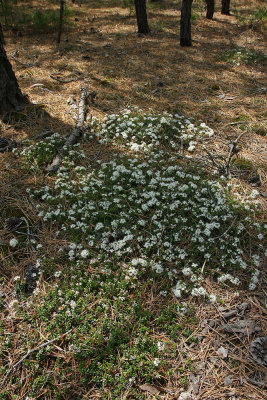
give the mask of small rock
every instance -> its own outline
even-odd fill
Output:
[[[228,357],[228,349],[227,349],[222,346],[221,345],[217,351],[217,355],[218,354],[220,358],[225,359]]]
[[[35,265],[29,264],[26,269],[25,272],[24,276],[25,282],[25,287],[26,293],[31,294],[34,290],[36,287],[36,283],[39,278],[40,272],[39,268]]]
[[[199,372],[203,372],[204,371],[206,367],[206,363],[201,361],[200,362],[194,363],[195,370]]]
[[[5,220],[5,224],[4,225],[6,230],[10,231],[11,232],[15,231],[22,225],[23,221],[23,219],[18,217],[10,217]]]
[[[79,107],[75,104],[71,104],[70,107],[70,109],[76,109]]]
[[[208,323],[209,327],[214,328],[216,324],[217,323],[213,320],[210,320]]]
[[[226,324],[220,327],[220,330],[225,332],[232,333],[238,333],[246,336],[249,335],[250,335],[255,332],[261,331],[261,328],[257,326],[255,326],[255,324],[253,320],[240,320],[235,323],[231,324]]]
[[[196,398],[192,393],[188,392],[182,392],[179,397],[178,400],[196,400]]]
[[[209,359],[211,363],[216,364],[218,364],[218,357],[211,356]]]
[[[148,384],[142,384],[144,385],[140,385],[139,388],[144,391],[146,391],[153,395],[157,395],[160,394],[160,391],[156,386]]]
[[[193,390],[195,394],[198,394],[199,390],[199,377],[196,377],[192,372],[190,375],[190,378],[192,385]]]
[[[260,177],[258,173],[255,174],[248,179],[248,182],[253,186],[261,186],[261,181]]]
[[[250,351],[250,353],[254,360],[259,364],[265,367],[267,367],[267,336],[263,336],[256,339],[251,342]]]
[[[67,99],[67,103],[69,104],[73,104],[75,101],[74,97],[72,96],[71,96]]]
[[[0,137],[0,148],[4,148],[7,147],[9,143],[7,139],[3,137]]]
[[[226,378],[225,376],[224,382],[224,386],[228,386],[232,384],[232,380],[228,375]]]

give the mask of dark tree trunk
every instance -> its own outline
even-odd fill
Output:
[[[0,114],[6,111],[22,110],[26,102],[26,98],[22,94],[19,88],[17,80],[15,75],[12,69],[12,67],[7,57],[5,50],[3,46],[2,39],[0,39]],[[2,31],[1,23],[0,25],[0,31]]]
[[[57,43],[60,43],[61,39],[62,28],[63,22],[64,5],[64,0],[60,0],[60,6],[59,23],[58,34]]]
[[[5,41],[3,32],[1,24],[0,25],[0,44],[5,45]]]
[[[191,16],[192,0],[183,0],[182,5],[181,11],[180,30],[180,45],[183,46],[190,46],[192,45],[191,34]]]
[[[222,0],[222,3],[221,14],[230,15],[230,0]]]
[[[143,34],[148,34],[150,31],[148,24],[147,18],[146,7],[146,0],[134,0],[135,4],[136,13],[138,29],[138,33]]]
[[[206,0],[207,5],[207,9],[206,18],[208,19],[212,19],[213,17],[215,5],[215,1],[213,0]]]

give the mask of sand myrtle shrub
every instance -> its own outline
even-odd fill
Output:
[[[157,114],[151,111],[145,112],[134,108],[125,110],[120,113],[107,115],[102,123],[98,119],[93,119],[90,129],[87,135],[89,137],[97,137],[101,143],[116,143],[121,145],[134,152],[150,152],[157,148],[166,148],[176,151],[182,147],[191,152],[195,149],[197,143],[196,140],[199,136],[212,136],[214,132],[204,123],[197,124],[177,113],[173,114],[163,113],[165,114]]]

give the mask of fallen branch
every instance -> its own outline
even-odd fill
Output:
[[[240,139],[247,131],[243,131],[232,143],[231,142],[229,148],[229,152],[225,167],[225,176],[228,177],[230,172],[230,166],[233,155],[237,154],[239,151],[237,144]]]
[[[71,82],[76,81],[80,78],[77,77],[71,77],[63,79],[61,79],[58,75],[60,74],[51,74],[50,77],[55,80],[61,83],[67,83]]]
[[[2,387],[10,374],[11,374],[14,369],[18,366],[30,355],[36,351],[40,350],[40,349],[49,345],[64,337],[70,333],[73,329],[72,329],[59,336],[40,345],[39,345],[33,349],[28,351],[20,360],[13,365],[11,367],[7,372],[4,377],[2,381],[0,383],[0,387]]]
[[[64,155],[64,148],[70,146],[72,146],[77,143],[82,135],[83,123],[84,125],[86,114],[86,102],[87,98],[89,95],[87,88],[81,88],[81,97],[79,102],[78,111],[78,118],[76,126],[69,137],[66,140],[64,145],[55,157],[50,165],[49,164],[45,170],[47,172],[54,172],[58,170],[59,168]]]

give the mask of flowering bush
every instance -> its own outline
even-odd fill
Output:
[[[58,235],[69,237],[72,241],[68,253],[69,259],[85,259],[94,254],[129,262],[138,259],[137,268],[148,268],[159,274],[166,274],[172,279],[177,280],[179,276],[183,276],[183,282],[177,283],[173,293],[178,297],[189,291],[194,295],[205,295],[200,286],[202,279],[201,266],[206,265],[205,270],[217,275],[220,283],[228,281],[237,286],[241,283],[239,279],[229,273],[250,267],[254,270],[260,261],[256,252],[248,263],[246,256],[246,247],[249,242],[248,227],[254,223],[248,213],[249,207],[240,205],[231,198],[220,184],[195,174],[189,173],[171,159],[165,161],[163,152],[159,152],[142,159],[126,157],[122,159],[105,163],[98,163],[98,167],[88,171],[85,167],[63,168],[59,171],[53,187],[45,186],[30,193],[38,202],[39,215],[45,221],[51,221],[58,224]],[[262,237],[262,227],[256,223],[257,238]]]
[[[192,152],[199,134],[213,134],[203,123],[198,128],[181,117],[166,115],[124,113],[107,117],[104,124],[94,123],[93,134],[98,136],[100,141],[109,141],[131,151],[108,162],[99,161],[93,166],[81,166],[78,161],[86,156],[77,148],[67,149],[59,171],[47,181],[48,185],[28,191],[32,204],[36,204],[40,219],[54,226],[60,248],[50,249],[34,240],[38,257],[34,270],[37,274],[36,286],[30,297],[25,298],[25,279],[19,275],[14,276],[15,291],[11,300],[3,299],[0,290],[0,308],[5,300],[12,325],[18,327],[19,340],[13,340],[13,334],[8,346],[14,355],[15,342],[22,347],[36,349],[22,366],[24,376],[29,376],[27,394],[29,398],[37,398],[44,393],[50,398],[70,398],[70,378],[75,370],[75,384],[80,396],[97,393],[96,397],[117,399],[126,393],[132,398],[144,398],[139,389],[142,382],[163,387],[164,383],[173,378],[173,365],[178,372],[179,386],[187,385],[187,378],[192,372],[191,360],[180,341],[181,336],[185,336],[187,344],[197,341],[196,333],[200,328],[192,298],[205,299],[213,303],[219,301],[216,293],[211,293],[204,279],[212,275],[221,286],[230,284],[240,287],[244,282],[250,290],[255,290],[259,281],[265,226],[253,222],[259,193],[255,190],[248,194],[246,203],[232,197],[230,184],[219,183],[178,164],[175,152],[176,146],[185,146]],[[61,137],[55,136],[28,147],[21,154],[27,164],[36,173],[37,183],[41,167],[53,157],[62,145]],[[61,348],[54,353],[48,342],[44,349],[39,343],[52,336],[59,341]],[[12,377],[12,385],[21,387],[21,370]],[[18,242],[14,237],[9,243],[9,251],[16,253]],[[132,150],[137,150],[137,154],[132,157]],[[60,358],[58,351],[65,356]]]
[[[255,64],[266,63],[267,55],[261,52],[257,52],[243,47],[236,47],[238,48],[233,48],[229,50],[222,54],[221,58],[226,61],[237,66],[241,64]]]
[[[197,143],[195,140],[198,136],[212,136],[214,132],[205,123],[195,124],[181,115],[177,114],[172,115],[167,113],[161,114],[157,114],[150,111],[145,113],[137,109],[131,110],[128,109],[118,114],[107,115],[102,123],[98,119],[93,119],[90,125],[90,131],[87,136],[92,137],[96,136],[101,143],[107,143],[114,142],[123,146],[135,152],[151,151],[159,147],[167,147],[176,150],[181,147],[185,147],[189,151],[193,151]]]

